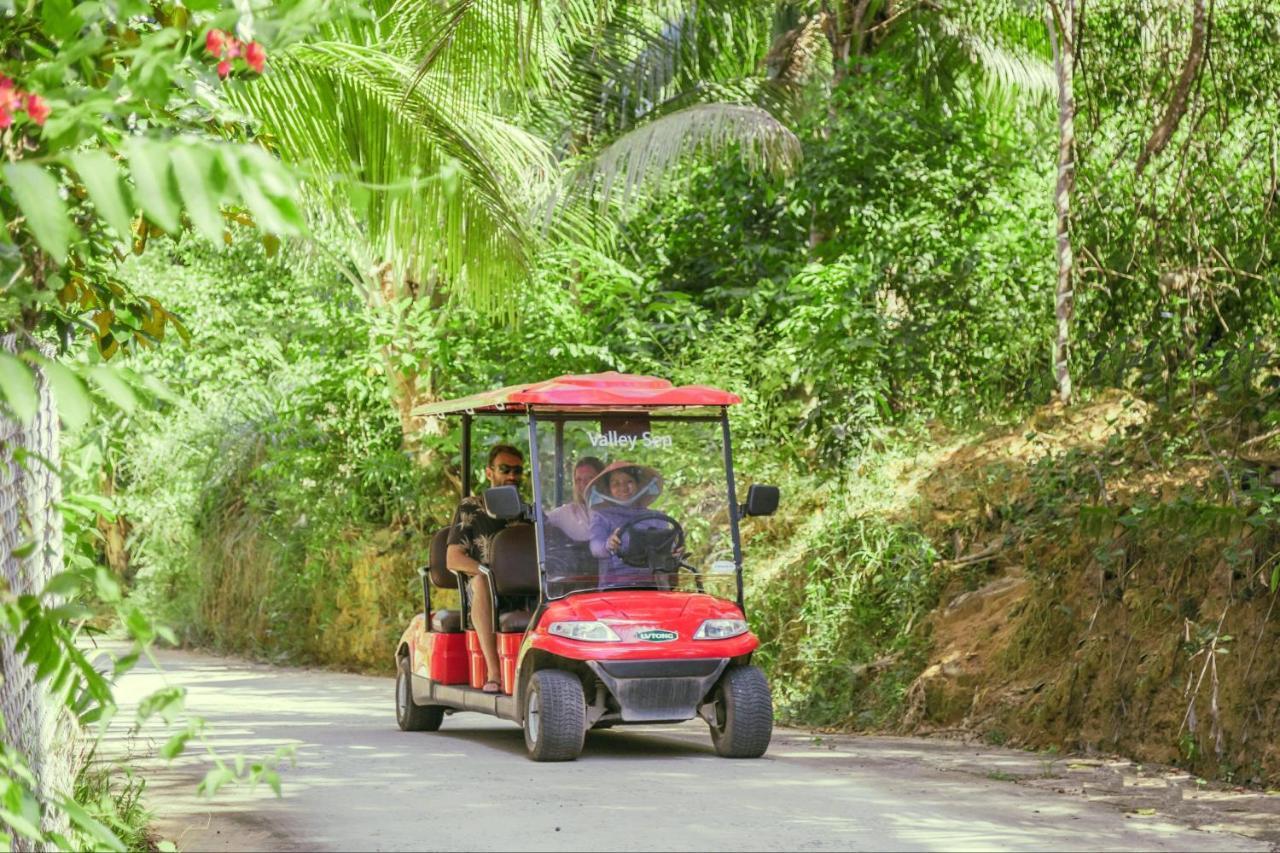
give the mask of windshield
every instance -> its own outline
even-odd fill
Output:
[[[605,416],[590,420],[557,420],[554,416],[540,415],[537,423],[538,495],[544,514],[545,560],[548,596],[554,599],[575,591],[622,588],[700,590],[733,601],[737,592],[720,422],[650,420],[643,415]]]

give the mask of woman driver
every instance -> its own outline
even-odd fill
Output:
[[[633,586],[651,586],[654,580],[652,571],[647,567],[629,566],[618,555],[622,547],[621,530],[627,523],[648,514],[648,507],[662,492],[662,478],[656,469],[625,462],[615,462],[604,469],[591,482],[586,491],[590,515],[590,546],[592,554],[600,560],[600,587]]]

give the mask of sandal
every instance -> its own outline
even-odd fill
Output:
[[[500,683],[494,679],[490,679],[485,681],[481,689],[483,693],[490,694],[498,694],[503,692]]]

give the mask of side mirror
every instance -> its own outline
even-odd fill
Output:
[[[519,518],[523,512],[523,507],[517,487],[512,485],[494,487],[484,491],[483,500],[486,511],[496,518],[506,520]]]
[[[740,508],[740,516],[768,516],[774,514],[778,508],[780,497],[780,491],[778,487],[770,485],[752,484],[748,490],[746,501]]]

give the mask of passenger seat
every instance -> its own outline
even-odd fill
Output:
[[[428,566],[431,583],[438,589],[458,589],[458,575],[447,568],[446,558],[449,534],[452,528],[446,527],[436,533],[431,541]],[[443,633],[459,633],[463,631],[460,610],[434,610],[431,616],[431,631]]]

